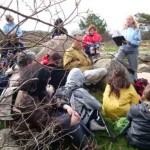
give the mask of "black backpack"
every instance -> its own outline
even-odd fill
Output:
[[[68,103],[70,103],[70,99],[72,95],[72,92],[77,89],[79,88],[75,87],[67,87],[63,86],[61,87],[56,90],[55,97],[58,98],[62,99]]]

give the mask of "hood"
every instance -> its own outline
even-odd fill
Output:
[[[75,68],[71,70],[67,78],[67,81],[65,86],[71,86],[78,87],[82,87],[85,80],[84,76],[81,70],[77,68]]]
[[[149,107],[150,103],[148,102],[147,104],[147,101],[144,101],[140,106],[139,104],[140,108],[139,107],[140,111],[140,115],[143,116],[141,117],[148,121],[150,121],[150,116]]]

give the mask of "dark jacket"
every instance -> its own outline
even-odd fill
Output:
[[[149,108],[147,102],[143,102],[143,103],[135,105],[132,105],[132,106],[130,110],[127,115],[128,120],[131,121],[131,126],[129,130],[128,129],[127,138],[128,138],[130,143],[135,146],[139,148],[141,148],[145,150],[150,150],[150,115]]]
[[[51,32],[51,37],[54,38],[56,36],[62,35],[68,33],[66,29],[62,27],[61,29],[53,28],[53,30]]]
[[[69,70],[65,70],[63,67],[59,67],[54,65],[48,65],[48,66],[53,68],[52,72],[51,73],[51,79],[49,83],[50,84],[55,88],[55,90],[59,87],[64,86],[66,82],[68,74],[69,74]]]
[[[31,132],[29,131],[32,131],[32,134],[41,132],[48,127],[52,130],[52,121],[54,123],[55,121],[55,127],[53,127],[53,129],[61,130],[59,129],[61,128],[65,128],[70,126],[70,118],[68,114],[67,117],[64,116],[65,114],[62,108],[62,106],[64,103],[64,101],[60,101],[51,100],[49,93],[42,101],[36,96],[30,96],[27,92],[23,91],[19,91],[19,92],[16,99],[15,105],[13,109],[14,113],[14,120],[12,128],[13,128],[13,132],[14,132],[16,136],[26,137],[30,138],[31,136]]]

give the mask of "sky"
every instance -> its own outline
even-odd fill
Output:
[[[78,9],[78,13],[75,11],[71,16],[65,23],[67,24],[66,27],[70,33],[74,31],[79,29],[78,23],[82,16],[86,17],[87,15],[87,10],[90,10],[90,12],[95,13],[100,16],[105,19],[108,27],[107,28],[109,31],[120,30],[125,22],[127,16],[129,15],[133,15],[139,12],[142,13],[149,13],[150,15],[150,0],[98,0],[81,0],[81,2],[79,5]],[[65,0],[64,2],[59,5],[51,7],[50,8],[49,10],[39,13],[38,18],[46,22],[51,22],[52,24],[57,17],[68,18],[75,8],[75,0]],[[26,15],[31,15],[34,4],[34,0],[18,0],[19,2],[19,8],[17,6],[17,0],[13,0],[12,4],[10,6],[11,9],[17,10],[19,9],[19,12],[23,13]],[[49,26],[39,23],[36,26],[36,21],[28,20],[21,27],[22,30],[41,30],[46,31],[50,30]],[[10,1],[11,0],[0,0],[0,5],[7,6]],[[5,21],[5,17],[3,16],[0,20],[0,28],[2,28],[6,22]],[[9,13],[13,15],[17,24],[18,20],[18,17],[12,13],[6,11],[5,14],[9,14]],[[45,0],[45,5],[47,6],[48,5],[50,0]],[[63,0],[51,0],[52,3],[57,2]],[[0,10],[0,15],[4,12],[1,8]],[[23,17],[19,17],[19,21],[23,19]],[[56,15],[57,10],[59,13],[59,15]],[[39,5],[41,1],[37,0]],[[76,18],[76,14],[79,14],[77,17]],[[61,9],[62,7],[63,11],[62,13]],[[50,9],[51,15],[49,12]],[[53,17],[50,16],[52,15]]]

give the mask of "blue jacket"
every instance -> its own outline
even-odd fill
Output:
[[[137,52],[138,50],[138,46],[140,45],[141,39],[141,33],[139,29],[135,29],[131,26],[129,27],[128,28],[123,30],[122,33],[122,34],[125,38],[126,40],[130,41],[130,44],[124,44],[123,46],[123,50],[126,52],[130,52],[128,53],[133,52]]]
[[[16,26],[14,23],[13,23],[8,23],[3,27],[3,31],[5,35],[6,34],[14,28],[15,27],[13,31],[15,31],[18,36],[19,37],[23,35],[23,34],[22,30],[18,27],[16,27],[14,26]]]

